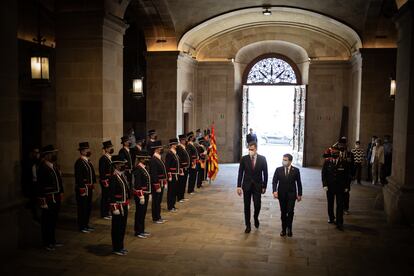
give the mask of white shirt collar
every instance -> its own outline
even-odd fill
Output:
[[[130,149],[129,148],[124,146],[123,148],[127,150],[129,153]]]
[[[85,156],[81,155],[81,158],[86,161],[88,162],[90,160]]]
[[[110,161],[112,156],[109,154],[109,153],[105,153],[105,155]]]
[[[176,154],[176,149],[170,148],[171,151],[175,154]]]
[[[51,168],[53,169],[54,167],[53,163],[49,162],[51,161],[45,160],[46,165]]]

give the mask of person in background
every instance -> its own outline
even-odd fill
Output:
[[[152,187],[152,218],[154,223],[158,224],[162,224],[168,221],[161,218],[161,206],[164,190],[167,189],[167,173],[164,161],[162,160],[163,148],[162,142],[159,140],[157,140],[152,143],[152,148],[153,154],[150,160],[150,176]]]
[[[102,219],[110,220],[111,218],[109,207],[109,182],[112,171],[111,160],[111,156],[114,152],[114,149],[111,140],[103,142],[103,148],[104,154],[100,157],[99,162],[99,172],[101,191],[101,204],[100,209]]]
[[[27,160],[23,164],[23,176],[22,181],[23,185],[22,189],[24,196],[28,198],[28,202],[26,206],[31,212],[32,216],[35,221],[41,221],[38,214],[37,197],[36,191],[37,183],[37,172],[40,162],[41,162],[40,157],[40,151],[38,147],[33,147],[30,152]]]
[[[136,138],[134,129],[131,127],[128,132],[128,135],[130,144],[130,148],[135,148],[136,146]]]
[[[385,136],[384,137],[384,143],[383,148],[384,146],[384,162],[383,179],[383,183],[387,183],[387,182],[386,178],[390,176],[392,172],[392,147],[391,136],[387,135]]]
[[[372,184],[375,185],[381,180],[381,174],[383,169],[384,163],[384,148],[382,144],[382,140],[378,137],[375,142],[375,144],[372,150],[371,158],[370,162],[372,167]]]
[[[361,184],[361,175],[363,163],[365,159],[365,155],[364,151],[360,146],[360,141],[356,141],[355,144],[355,146],[351,151],[353,158],[353,180],[356,180],[358,184],[362,185]]]
[[[372,181],[372,163],[371,165],[372,150],[375,144],[375,142],[378,137],[376,136],[372,136],[371,140],[372,141],[368,144],[366,153],[367,167],[367,181],[370,182]]]
[[[79,143],[79,148],[80,156],[76,161],[74,166],[75,176],[75,191],[77,206],[78,221],[79,231],[83,233],[89,233],[94,231],[95,229],[89,226],[90,217],[92,209],[93,192],[94,188],[94,184],[96,184],[96,177],[94,168],[90,160],[91,153],[88,141]]]
[[[349,192],[351,175],[349,164],[346,159],[340,158],[340,153],[338,149],[332,148],[330,153],[330,157],[326,156],[321,173],[322,175],[322,180],[323,188],[326,192],[327,200],[328,217],[329,217],[328,223],[333,224],[335,223],[338,230],[343,230],[343,220],[344,202],[345,194]],[[335,199],[336,201],[336,218],[334,211]]]
[[[41,210],[41,226],[42,240],[46,250],[53,251],[64,245],[56,241],[56,226],[57,222],[64,190],[61,175],[61,173],[56,164],[57,160],[57,150],[51,144],[42,148],[41,155],[42,160],[39,165],[37,177],[37,195]]]
[[[201,129],[197,129],[195,135],[195,140],[194,142],[198,143],[199,140],[202,136],[203,138],[203,135],[201,131]]]
[[[257,144],[258,142],[257,135],[254,133],[252,127],[251,129],[250,127],[249,132],[246,136],[246,141],[247,145],[248,145],[253,142]]]

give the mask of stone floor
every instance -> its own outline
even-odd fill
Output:
[[[403,226],[390,228],[386,223],[383,211],[373,210],[373,204],[379,189],[368,184],[352,186],[351,203],[351,215],[345,217],[345,232],[340,232],[327,222],[325,197],[320,185],[320,171],[316,169],[302,169],[304,188],[303,202],[297,204],[293,238],[281,238],[279,234],[280,230],[278,202],[272,198],[270,187],[262,199],[261,225],[259,230],[253,229],[251,234],[244,234],[243,209],[242,199],[236,195],[235,188],[238,166],[233,164],[220,166],[220,172],[216,181],[190,197],[190,201],[178,205],[179,212],[174,214],[164,213],[169,222],[163,225],[153,225],[148,215],[147,230],[152,233],[152,238],[145,240],[138,239],[133,236],[133,216],[129,217],[126,243],[129,254],[124,257],[111,255],[110,222],[99,219],[92,219],[97,231],[90,234],[83,234],[76,232],[74,212],[73,207],[65,207],[62,213],[57,236],[66,245],[54,252],[48,252],[40,248],[27,248],[21,251],[19,255],[2,262],[3,275],[205,275],[393,275],[414,275],[414,246],[413,229]]]

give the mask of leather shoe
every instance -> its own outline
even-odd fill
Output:
[[[331,224],[335,224],[335,220],[334,219],[330,220],[332,219],[328,220],[328,223]]]
[[[292,237],[293,235],[292,230],[290,229],[287,230],[287,235],[288,237]]]
[[[337,225],[336,229],[337,227],[337,230],[342,231],[344,231],[343,225]]]
[[[256,220],[255,221],[255,225],[254,223],[255,227],[256,228],[258,229],[260,224],[260,223],[258,219]]]
[[[286,231],[284,230],[283,229],[280,233],[281,238],[282,237],[285,237],[286,235]]]
[[[251,226],[246,226],[245,233],[250,233],[251,231]]]

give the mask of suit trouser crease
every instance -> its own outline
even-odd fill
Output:
[[[281,213],[282,230],[286,231],[287,228],[291,229],[292,231],[294,213],[294,209],[296,200],[296,194],[294,193],[288,193],[284,194],[279,194],[279,202]]]

